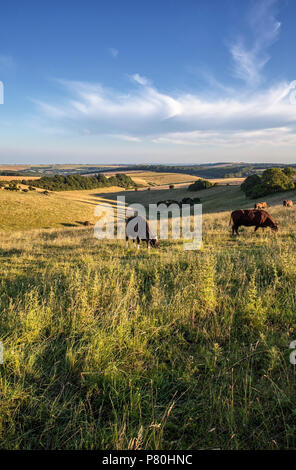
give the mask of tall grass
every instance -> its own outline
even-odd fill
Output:
[[[0,235],[1,256],[0,305],[0,338],[4,343],[4,364],[0,366],[1,381],[0,424],[1,448],[12,449],[273,449],[296,447],[295,367],[289,363],[289,342],[295,339],[296,269],[293,260],[296,256],[294,214],[275,207],[274,213],[283,228],[278,236],[269,231],[253,233],[246,228],[239,239],[231,238],[228,226],[229,214],[213,214],[204,216],[204,243],[201,251],[183,251],[181,242],[164,241],[160,251],[125,249],[122,242],[94,240],[91,229],[64,229]]]

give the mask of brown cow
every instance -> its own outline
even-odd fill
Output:
[[[137,247],[139,250],[140,241],[145,241],[148,249],[150,245],[155,248],[159,248],[159,243],[156,235],[152,233],[152,232],[146,219],[138,215],[129,217],[126,221],[126,246],[128,246],[128,240],[131,239],[133,240],[133,243],[137,242]]]
[[[283,206],[286,207],[292,207],[293,205],[293,201],[291,200],[284,200],[283,202]]]
[[[254,209],[264,209],[268,207],[267,203],[264,201],[265,202],[260,202],[255,204],[254,207]]]
[[[92,225],[90,221],[86,221],[82,224],[87,227],[93,226]]]
[[[278,225],[273,219],[266,211],[262,210],[250,209],[245,210],[236,210],[231,213],[230,224],[232,221],[232,234],[238,235],[238,228],[241,226],[255,226],[255,233],[260,226],[262,228],[269,227],[274,231],[278,231]]]

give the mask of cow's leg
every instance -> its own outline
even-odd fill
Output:
[[[259,226],[256,226],[254,232],[256,232],[258,230]]]
[[[137,238],[137,248],[139,251],[140,247],[140,240],[138,236]]]
[[[232,228],[232,235],[239,235],[238,232],[238,226],[237,225],[233,225]]]

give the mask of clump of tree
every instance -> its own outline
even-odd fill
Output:
[[[5,190],[14,191],[19,191],[20,188],[19,187],[16,181],[13,181],[9,182],[8,186],[5,186]]]
[[[213,185],[214,184],[207,180],[200,179],[196,181],[188,187],[188,191],[197,191],[210,188],[213,186]]]
[[[100,174],[93,176],[83,176],[78,174],[74,174],[66,176],[60,175],[58,174],[54,176],[46,176],[42,177],[38,180],[23,180],[21,183],[44,189],[48,191],[56,191],[79,190],[94,189],[115,186],[126,188],[135,188],[136,185],[130,177],[123,173],[119,173],[108,178],[104,175]]]
[[[254,171],[254,166],[246,166],[244,167],[239,167],[234,169],[234,171],[228,173],[226,172],[223,177],[224,178],[234,178],[243,177],[251,175]]]
[[[271,194],[279,192],[289,191],[295,189],[295,184],[294,179],[296,172],[292,167],[285,167],[284,169],[278,168],[270,168],[264,171],[261,176],[256,174],[248,176],[244,181],[241,186],[242,191],[244,191],[247,197],[254,199]]]
[[[167,206],[174,204],[178,205],[180,207],[184,204],[189,204],[190,206],[194,206],[194,204],[198,204],[201,203],[201,199],[197,197],[192,198],[188,197],[185,197],[180,201],[168,199],[169,200],[162,200],[157,202],[157,205],[159,205],[163,204]]]

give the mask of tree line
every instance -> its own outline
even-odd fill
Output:
[[[22,180],[22,183],[28,185],[52,191],[82,190],[87,189],[94,189],[115,186],[126,188],[134,188],[137,186],[130,177],[123,173],[119,173],[108,178],[104,175],[100,174],[93,176],[83,176],[78,174],[65,176],[61,175],[49,176],[44,176],[37,180]]]

